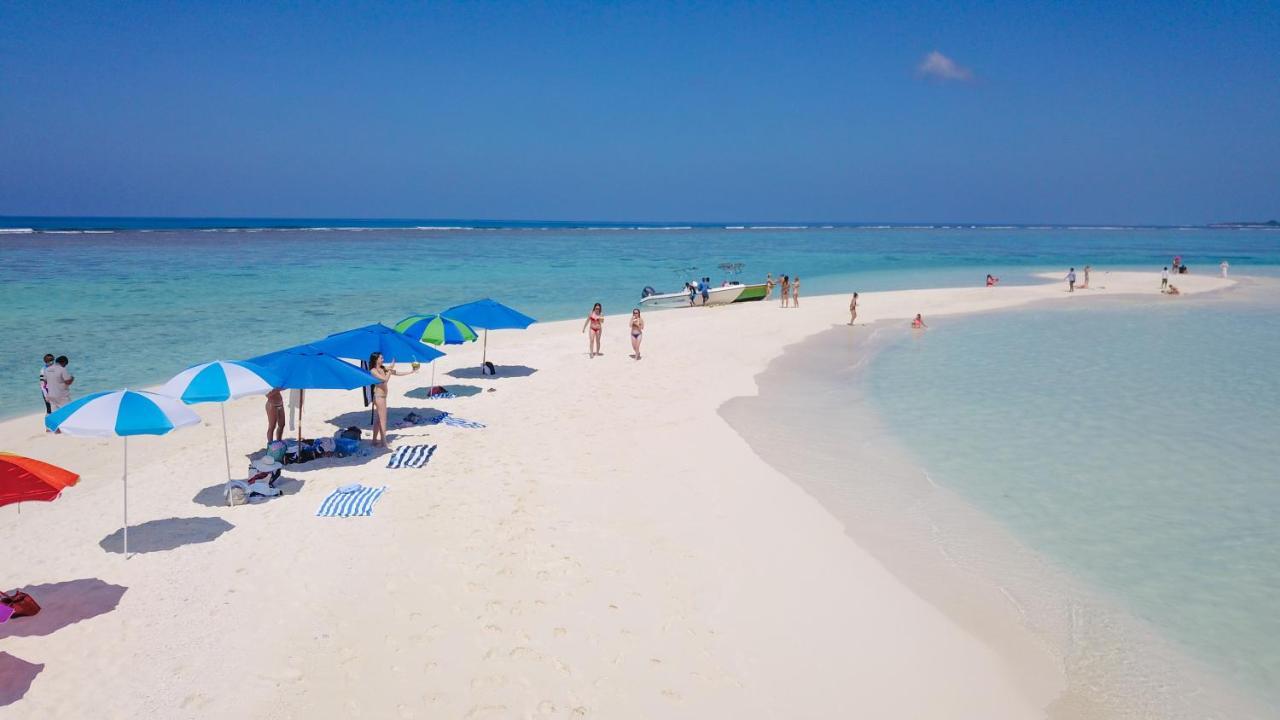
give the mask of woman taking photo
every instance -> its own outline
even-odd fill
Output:
[[[593,358],[597,355],[601,355],[600,347],[603,321],[604,321],[601,303],[595,303],[591,312],[584,323],[583,332],[590,326],[589,343],[589,357]]]
[[[387,399],[389,380],[392,376],[412,374],[417,372],[417,368],[405,373],[396,371],[394,362],[390,367],[384,366],[381,352],[375,352],[370,355],[369,362],[369,372],[381,382],[372,386],[372,394],[374,409],[374,418],[372,434],[372,446],[377,447],[386,447],[387,412]]]
[[[631,341],[634,353],[633,356],[635,360],[641,359],[640,346],[644,330],[645,323],[641,316],[641,312],[637,307],[633,312],[630,323],[631,335]]]

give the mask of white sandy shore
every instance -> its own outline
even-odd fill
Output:
[[[437,408],[488,425],[483,430],[441,426],[393,432],[392,445],[438,442],[439,450],[424,470],[386,470],[383,457],[317,461],[285,472],[305,484],[294,494],[259,505],[229,508],[194,503],[215,497],[224,469],[217,407],[197,406],[205,425],[130,443],[130,541],[139,553],[127,561],[98,544],[120,530],[120,443],[45,435],[35,415],[0,423],[5,448],[80,471],[83,480],[54,503],[2,508],[0,587],[80,582],[43,591],[44,614],[0,627],[0,702],[12,701],[42,664],[23,697],[0,708],[1,717],[710,718],[1039,718],[1063,686],[1060,672],[1048,655],[971,634],[912,593],[850,539],[818,503],[758,458],[715,412],[730,397],[755,393],[754,378],[784,346],[847,320],[847,296],[803,298],[801,309],[782,311],[775,303],[649,313],[643,361],[631,360],[624,315],[608,317],[604,357],[588,360],[580,321],[549,323],[490,337],[491,360],[538,369],[526,376],[436,378],[438,382],[496,390],[450,400],[414,400],[403,393],[429,383],[425,374],[393,381],[392,408]],[[864,293],[859,320],[907,318],[919,311],[934,325],[946,314],[996,309],[1047,299],[1078,303],[1110,293],[1158,293],[1159,275],[1096,272],[1092,289],[1067,295],[1063,285]],[[372,518],[320,519],[313,512],[334,486],[354,482],[390,487]],[[308,396],[307,435],[324,435],[364,414],[357,393],[313,392]],[[260,449],[265,428],[260,397],[228,404],[234,462]],[[480,347],[452,348],[437,370],[472,369]],[[1225,280],[1190,275],[1174,280],[1185,294],[1226,287]]]

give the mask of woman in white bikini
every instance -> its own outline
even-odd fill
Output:
[[[602,355],[600,348],[603,320],[604,321],[601,303],[595,303],[590,314],[584,323],[583,332],[586,332],[588,325],[591,330],[589,337],[589,358],[593,358],[597,355]]]
[[[635,360],[641,359],[640,346],[644,330],[645,323],[641,316],[641,312],[638,308],[633,310],[633,312],[630,323],[631,333],[631,341],[634,353],[633,356]]]
[[[417,372],[417,367],[408,372],[398,372],[395,368],[394,362],[390,367],[384,365],[381,352],[375,352],[370,355],[369,362],[369,372],[381,382],[374,385],[372,394],[375,413],[372,434],[372,446],[377,447],[385,447],[386,443],[387,413],[387,398],[389,383],[389,379],[393,376],[412,374]]]

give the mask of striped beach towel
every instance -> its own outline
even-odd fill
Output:
[[[486,427],[484,424],[474,421],[467,420],[453,415],[447,412],[444,412],[432,417],[427,420],[426,424],[431,425],[446,425],[465,428],[478,429]]]
[[[387,488],[384,486],[379,488],[367,487],[362,487],[352,492],[344,493],[336,490],[323,501],[317,513],[317,517],[339,517],[368,516],[372,514],[374,504],[378,501]]]
[[[408,468],[421,468],[429,461],[438,445],[415,445],[397,448],[388,459],[387,468],[393,469]]]

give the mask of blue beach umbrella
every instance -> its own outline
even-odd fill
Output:
[[[385,361],[401,363],[408,362],[430,363],[436,359],[444,356],[444,353],[381,324],[374,324],[331,335],[322,340],[312,343],[314,347],[338,357],[349,359],[366,360],[373,352],[379,352]]]
[[[198,424],[200,418],[179,400],[153,393],[125,389],[91,394],[73,402],[46,417],[45,422],[47,429],[75,436],[100,437],[122,437],[124,448],[124,520],[123,531],[124,553],[128,558],[127,484],[127,438],[133,435],[162,435],[178,428]]]
[[[474,328],[484,329],[484,337],[482,355],[482,365],[487,358],[487,330],[492,329],[525,329],[537,320],[491,299],[487,298],[453,307],[444,312],[447,316],[467,324]]]
[[[279,380],[277,387],[284,389],[333,389],[348,390],[379,383],[378,379],[369,373],[313,345],[305,344],[252,358],[248,362],[264,367],[275,373]],[[302,408],[299,406],[299,443],[302,439]]]
[[[158,391],[161,395],[177,398],[186,404],[217,402],[220,406],[224,439],[224,450],[228,480],[232,479],[229,456],[229,444],[226,427],[225,402],[237,398],[267,393],[277,386],[280,379],[273,371],[255,364],[241,361],[215,361],[191,367],[175,376]]]

